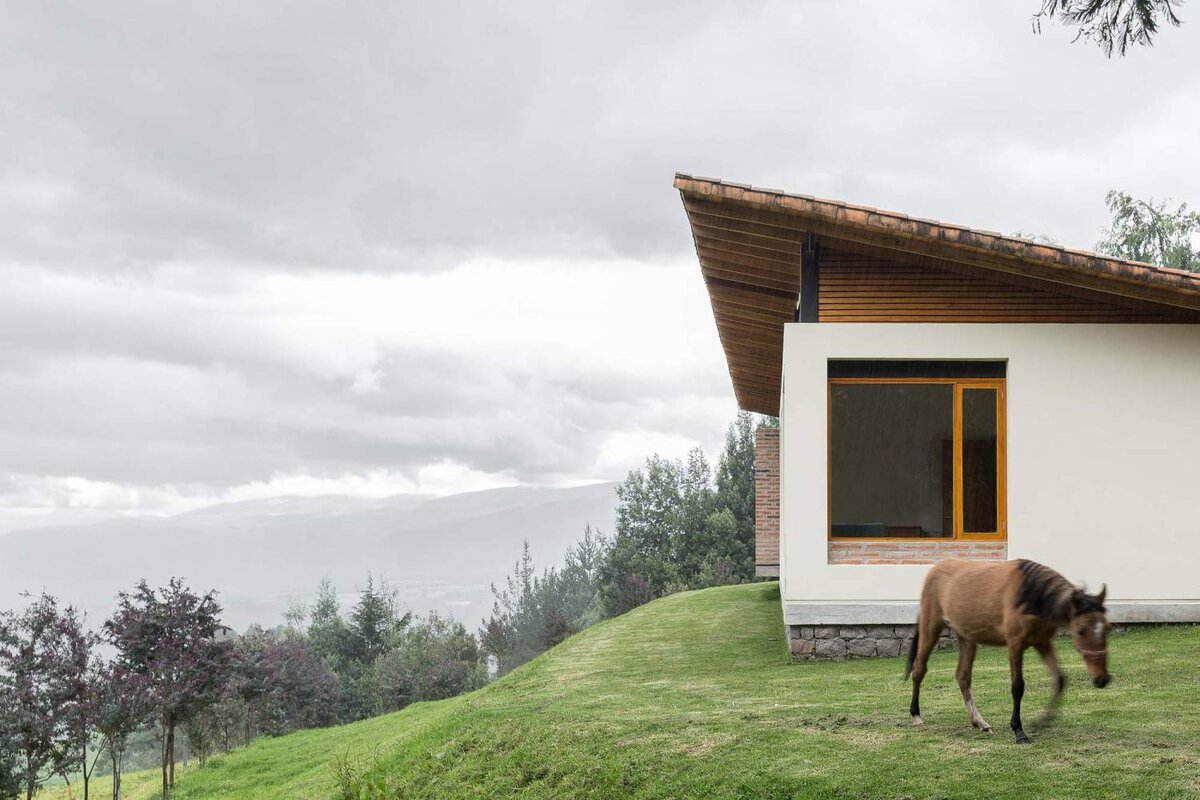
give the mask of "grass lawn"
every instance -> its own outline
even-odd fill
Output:
[[[1010,707],[1007,666],[1000,649],[983,649],[976,663],[974,686],[978,707],[999,732],[988,736],[970,728],[954,678],[955,652],[935,653],[921,695],[925,727],[910,727],[901,658],[791,665],[785,655],[776,584],[755,584],[674,595],[589,629],[502,680],[472,694],[343,727],[266,740],[184,773],[176,796],[183,800],[336,797],[332,762],[346,754],[387,791],[363,797],[527,797],[1006,798],[1196,798],[1200,787],[1200,628],[1168,628],[1121,634],[1111,640],[1113,686],[1102,691],[1089,687],[1079,655],[1060,645],[1060,658],[1071,682],[1058,721],[1046,729],[1033,724],[1050,693],[1049,681],[1036,657],[1027,661],[1026,727],[1035,744],[1018,748],[1006,728]],[[132,775],[125,785],[128,800],[153,797],[156,776]]]

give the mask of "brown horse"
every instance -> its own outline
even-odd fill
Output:
[[[959,639],[959,658],[956,676],[972,725],[987,733],[992,729],[976,709],[971,690],[972,667],[978,644],[1006,646],[1010,665],[1013,706],[1011,725],[1019,745],[1030,741],[1022,726],[1020,708],[1025,686],[1022,669],[1024,651],[1032,646],[1044,661],[1055,687],[1050,709],[1052,714],[1066,685],[1054,654],[1053,639],[1060,628],[1067,628],[1088,669],[1095,687],[1104,688],[1111,681],[1107,669],[1107,636],[1109,629],[1104,603],[1106,586],[1096,595],[1088,594],[1048,567],[1027,560],[987,563],[948,558],[933,565],[925,580],[916,627],[909,651],[905,677],[912,675],[913,687],[910,711],[914,726],[922,723],[919,707],[920,685],[926,673],[928,658],[947,622]]]

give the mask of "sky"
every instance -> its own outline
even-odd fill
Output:
[[[1114,60],[1055,25],[1031,32],[1037,1],[983,2],[396,3],[277,3],[14,3],[0,29],[0,527],[52,514],[169,513],[217,502],[278,495],[448,493],[515,484],[568,485],[620,478],[653,451],[676,457],[699,445],[715,457],[736,407],[673,176],[680,171],[834,198],[992,230],[1047,235],[1068,246],[1091,247],[1105,224],[1104,192],[1115,187],[1143,197],[1200,201],[1200,20],[1161,33],[1155,46]]]

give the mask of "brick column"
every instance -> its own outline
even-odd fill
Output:
[[[758,427],[755,436],[755,553],[756,575],[764,577],[778,577],[780,568],[779,523],[780,458],[779,453],[779,428]]]

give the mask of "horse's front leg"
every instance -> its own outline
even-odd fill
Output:
[[[991,727],[982,717],[976,708],[971,688],[973,667],[977,646],[975,642],[959,636],[959,659],[956,676],[971,723],[982,732],[991,732]]]
[[[1025,648],[1024,642],[1010,640],[1008,644],[1008,653],[1010,664],[1011,688],[1013,703],[1013,709],[1010,725],[1016,737],[1016,744],[1029,744],[1030,740],[1023,729],[1020,712],[1021,704],[1025,689],[1023,674],[1023,655]]]
[[[1066,682],[1065,677],[1059,668],[1052,642],[1047,642],[1034,645],[1049,673],[1054,690],[1050,703],[1042,717],[1042,722],[1047,722],[1053,719],[1057,711],[1058,706],[1065,689]]]

